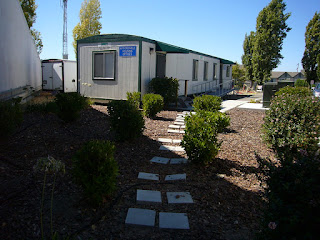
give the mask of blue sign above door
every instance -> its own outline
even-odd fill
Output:
[[[123,47],[119,47],[119,56],[126,57],[131,57],[136,56],[136,46],[121,46]]]

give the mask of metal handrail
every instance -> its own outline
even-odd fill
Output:
[[[208,93],[210,92],[215,94],[213,95],[217,95],[220,96],[224,95],[232,90],[234,85],[233,84],[234,80],[229,80],[225,81],[222,83],[218,84],[218,81],[220,80],[211,80],[213,81],[208,81],[194,85],[193,84],[192,89],[193,93]],[[213,84],[213,83],[215,83],[214,87]],[[200,86],[200,90],[199,88]]]

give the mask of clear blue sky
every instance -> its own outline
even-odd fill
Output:
[[[207,0],[112,0],[100,0],[102,13],[102,25],[101,34],[118,33],[137,35],[179,46],[241,63],[241,56],[243,52],[242,46],[245,34],[255,30],[256,19],[259,13],[272,0],[231,0],[227,1]],[[284,57],[276,71],[296,71],[298,62],[301,71],[301,59],[305,48],[304,36],[306,27],[316,11],[320,11],[320,0],[287,0],[287,12],[292,12],[287,24],[292,28],[284,41],[282,53]],[[57,58],[62,58],[63,9],[60,4],[61,0],[36,0],[37,6],[37,19],[34,26],[41,34],[44,47],[40,59]],[[68,47],[69,59],[75,59],[73,45],[72,30],[79,21],[79,13],[82,0],[68,0]]]

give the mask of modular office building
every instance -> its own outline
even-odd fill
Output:
[[[107,34],[105,35],[98,35],[78,40],[77,45],[78,60],[77,64],[78,86],[78,91],[82,94],[91,98],[110,99],[126,99],[126,92],[141,92],[142,95],[148,92],[148,84],[150,80],[156,77],[171,77],[179,79],[179,95],[190,95],[205,92],[212,92],[221,95],[231,90],[233,86],[232,81],[232,66],[233,62],[223,59],[150,39],[138,36],[122,34]]]

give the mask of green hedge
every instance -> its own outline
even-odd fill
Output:
[[[152,118],[156,116],[156,114],[162,110],[164,105],[164,101],[162,96],[158,94],[145,94],[143,97],[142,104],[143,102],[143,108],[145,116],[150,117]]]
[[[194,111],[213,111],[211,112],[219,111],[221,108],[222,100],[221,98],[217,96],[207,95],[203,95],[201,96],[195,97],[193,101],[193,105]]]
[[[178,97],[179,83],[178,79],[165,77],[166,78],[154,78],[150,81],[149,86],[149,90],[151,93],[160,94],[164,99],[164,103],[166,107],[169,103],[175,102],[173,103],[177,102]]]

